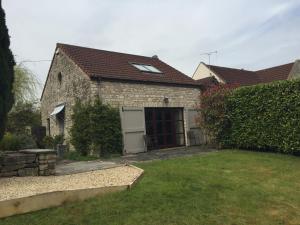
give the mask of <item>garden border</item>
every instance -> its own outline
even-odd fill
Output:
[[[0,218],[31,212],[47,208],[59,206],[71,202],[81,201],[97,196],[101,196],[110,193],[123,191],[132,189],[142,177],[144,170],[132,165],[127,165],[133,168],[140,170],[140,175],[132,182],[126,185],[115,186],[111,186],[95,188],[90,188],[74,190],[67,190],[50,192],[31,196],[19,198],[0,201]]]

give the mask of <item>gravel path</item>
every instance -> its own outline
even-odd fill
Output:
[[[75,190],[80,189],[95,188],[107,186],[111,186],[128,185],[141,175],[142,171],[140,169],[128,166],[115,167],[115,168],[93,171],[68,175],[57,176],[39,177],[20,177],[4,178],[0,179],[0,201],[24,197],[50,192],[65,190]]]

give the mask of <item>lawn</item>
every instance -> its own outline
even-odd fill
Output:
[[[300,157],[276,154],[241,151],[231,151],[227,150],[203,155],[137,164],[145,170],[144,178],[130,191],[111,194],[83,202],[68,204],[64,206],[12,217],[0,220],[0,224],[22,225],[65,224],[83,224],[87,225],[96,224],[132,225],[159,224],[166,225],[170,224],[174,225],[213,224],[260,224],[269,225],[284,224],[300,224]]]

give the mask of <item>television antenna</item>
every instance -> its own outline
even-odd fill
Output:
[[[212,54],[216,54],[216,57],[218,52],[219,51],[213,51],[209,52],[205,52],[200,54],[201,55],[207,55],[208,57],[208,66],[210,73],[211,76],[210,62],[211,60],[210,59]]]
[[[212,54],[216,54],[217,56],[218,51],[213,51],[209,52],[202,53],[199,55],[207,55],[208,57],[208,61],[209,61],[208,65],[210,66],[210,58]]]

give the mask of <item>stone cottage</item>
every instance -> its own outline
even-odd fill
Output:
[[[88,48],[64,44],[57,44],[46,82],[42,93],[41,104],[42,123],[47,128],[47,134],[52,136],[63,134],[67,143],[69,139],[69,130],[72,125],[71,116],[73,107],[77,98],[84,102],[94,98],[98,96],[105,103],[118,108],[120,112],[124,145],[123,154],[143,152],[148,150],[190,145],[200,143],[200,131],[195,122],[196,112],[194,108],[199,98],[200,86],[197,82],[160,60],[157,56],[149,57],[121,53]]]

